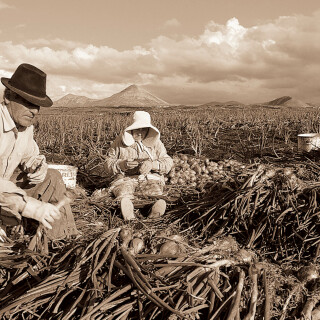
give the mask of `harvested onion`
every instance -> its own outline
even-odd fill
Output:
[[[119,234],[120,238],[122,241],[122,246],[127,247],[129,243],[132,239],[133,236],[132,231],[131,229],[127,228],[122,228]]]
[[[165,255],[174,255],[180,253],[180,248],[179,244],[174,241],[170,240],[162,244],[160,248],[160,254]]]
[[[254,253],[244,249],[240,249],[238,252],[237,257],[238,255],[239,260],[245,263],[250,263],[252,262],[255,255]]]
[[[136,254],[137,254],[141,253],[144,249],[145,248],[145,244],[143,240],[140,238],[133,238],[130,244],[130,249],[133,249],[129,251],[135,255]]]
[[[200,185],[209,181],[213,181],[217,182],[221,179],[225,179],[229,175],[230,178],[239,171],[245,168],[240,162],[231,159],[217,162],[211,160],[207,158],[195,158],[190,155],[182,154],[178,154],[173,157],[174,166],[168,175],[168,183],[175,185],[177,184],[181,186],[187,185],[192,187],[196,187]]]
[[[298,271],[297,278],[302,282],[308,282],[312,280],[320,278],[319,277],[319,272],[316,266],[312,264],[309,264],[311,265],[301,267]]]

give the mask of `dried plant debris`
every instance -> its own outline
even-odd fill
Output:
[[[136,202],[136,211],[138,219],[128,222],[122,220],[117,208],[118,204],[105,187],[91,194],[81,189],[73,191],[73,209],[78,227],[82,235],[76,239],[49,241],[43,228],[39,227],[33,235],[24,234],[22,230],[14,230],[0,245],[0,317],[5,320],[30,319],[187,319],[316,319],[320,303],[319,268],[318,258],[320,241],[318,200],[320,183],[314,177],[314,167],[296,163],[289,167],[256,163],[248,166],[234,161],[225,161],[215,164],[204,158],[194,161],[188,156],[179,156],[175,162],[175,174],[167,180],[167,194],[168,206],[165,214],[157,219],[148,219],[143,212],[155,199],[141,196]],[[188,180],[172,183],[180,171]],[[190,170],[198,170],[196,184],[189,183],[194,176]]]

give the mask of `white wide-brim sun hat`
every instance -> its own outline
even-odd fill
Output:
[[[132,130],[143,128],[149,128],[148,134],[147,135],[143,142],[146,146],[150,146],[154,144],[156,140],[160,138],[160,133],[158,129],[151,124],[151,118],[149,113],[145,111],[135,111],[132,117],[132,124],[125,129],[123,135],[123,143],[127,146],[131,146],[135,142],[133,137],[131,133]]]

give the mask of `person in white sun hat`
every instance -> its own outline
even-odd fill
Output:
[[[160,133],[158,129],[151,124],[151,118],[149,113],[144,111],[137,111],[133,113],[132,124],[125,129],[115,140],[108,151],[105,168],[108,173],[115,176],[115,180],[111,183],[110,190],[120,202],[121,212],[125,220],[130,220],[135,219],[134,208],[132,201],[136,190],[147,196],[158,196],[162,195],[165,182],[164,175],[168,173],[171,169],[173,164],[172,158],[168,155],[165,147],[160,139]],[[150,218],[160,217],[165,213],[166,203],[163,199],[159,199],[154,203],[148,216]]]

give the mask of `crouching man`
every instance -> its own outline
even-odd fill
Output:
[[[64,199],[66,191],[60,172],[48,168],[45,157],[39,154],[39,148],[33,137],[33,122],[41,107],[49,107],[53,104],[51,99],[46,94],[46,74],[35,66],[28,64],[20,64],[11,78],[1,78],[2,84],[6,87],[4,92],[3,101],[0,105],[0,227],[3,235],[7,226],[15,226],[21,224],[23,217],[36,220],[46,227],[49,239],[61,239],[78,234],[71,208],[69,204],[65,204],[60,208],[56,205]]]

